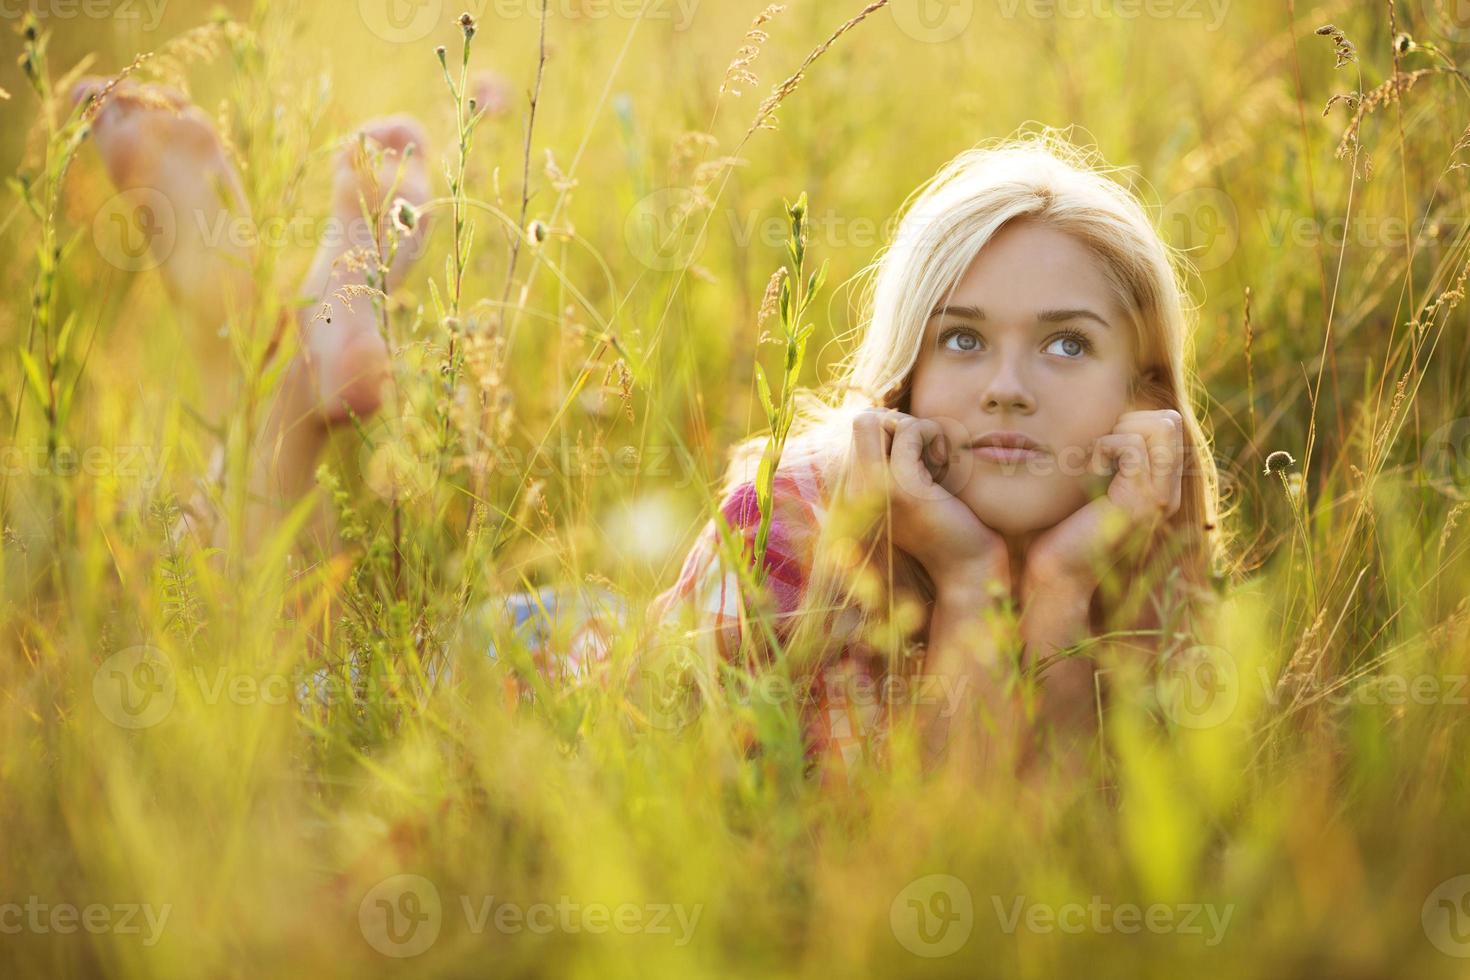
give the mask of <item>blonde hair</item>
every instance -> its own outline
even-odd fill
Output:
[[[907,410],[910,384],[930,314],[955,287],[977,253],[1007,224],[1024,218],[1067,232],[1093,251],[1131,321],[1135,355],[1134,395],[1142,406],[1176,409],[1183,418],[1185,453],[1181,506],[1170,521],[1168,542],[1155,548],[1152,557],[1180,574],[1170,577],[1202,590],[1218,558],[1218,473],[1193,405],[1190,347],[1194,312],[1183,303],[1189,262],[1166,244],[1131,189],[1118,182],[1095,150],[1078,147],[1062,132],[1046,129],[976,146],[955,157],[909,196],[893,238],[868,269],[857,343],[824,393],[805,391],[782,459],[782,469],[804,464],[818,468],[830,488],[840,487],[849,463],[852,419],[858,410],[875,406]],[[814,569],[804,607],[798,626],[843,603],[840,573],[851,573],[851,561],[827,562]],[[766,437],[755,437],[732,450],[726,491],[748,480],[767,443]],[[932,595],[916,562],[908,561],[888,569],[889,585]],[[1130,619],[1135,625],[1152,618],[1142,609]]]

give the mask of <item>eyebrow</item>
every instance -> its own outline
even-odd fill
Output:
[[[1036,317],[1037,322],[1055,323],[1079,319],[1092,319],[1107,329],[1112,326],[1105,318],[1087,308],[1072,308],[1070,309],[1050,309],[1039,311]],[[930,318],[945,316],[982,321],[988,318],[982,308],[966,305],[946,305],[937,308],[930,314]]]

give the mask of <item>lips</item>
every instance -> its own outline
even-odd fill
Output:
[[[1016,464],[1043,457],[1046,453],[1042,446],[1033,439],[1023,433],[1014,431],[999,431],[986,434],[972,441],[970,447],[979,459],[991,462]]]

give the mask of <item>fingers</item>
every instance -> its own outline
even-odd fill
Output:
[[[891,409],[873,408],[858,413],[853,420],[853,452],[850,487],[855,494],[888,494],[895,485],[919,499],[929,499],[947,468],[947,441],[941,426],[932,420],[916,418]]]
[[[853,432],[852,458],[849,476],[849,490],[858,497],[876,494],[884,488],[884,476],[887,460],[886,434],[883,429],[880,413],[875,411],[862,411],[853,418]]]
[[[947,468],[948,456],[945,435],[939,423],[934,420],[900,416],[895,423],[895,433],[889,461],[889,469],[899,488],[919,499],[930,499],[947,494],[938,484]]]
[[[1142,437],[1145,444],[1154,497],[1167,517],[1173,515],[1180,505],[1184,448],[1184,428],[1182,415],[1174,410],[1152,411],[1127,413],[1121,417],[1114,431],[1134,433]]]
[[[1146,441],[1141,434],[1134,432],[1115,432],[1096,439],[1090,466],[1093,472],[1102,475],[1112,474],[1115,480],[1122,480],[1150,494],[1152,487]]]

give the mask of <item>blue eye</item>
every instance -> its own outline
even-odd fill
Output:
[[[981,341],[979,336],[967,330],[956,329],[948,332],[940,339],[940,345],[945,349],[958,352],[972,352],[981,348]]]
[[[1077,333],[1065,333],[1057,336],[1051,340],[1044,350],[1049,353],[1056,353],[1065,358],[1074,359],[1079,358],[1091,350],[1091,343],[1084,335]]]

